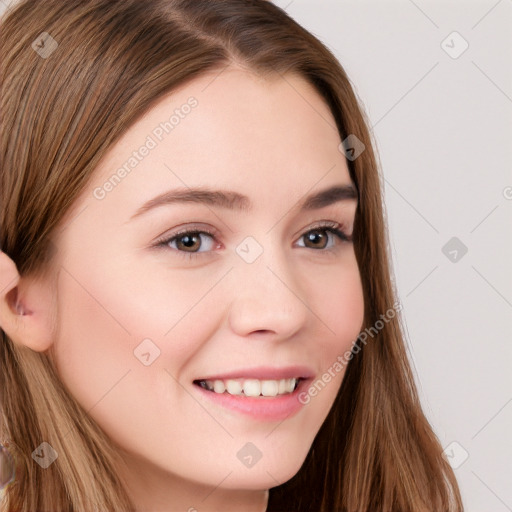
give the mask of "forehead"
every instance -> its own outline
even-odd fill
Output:
[[[305,79],[295,74],[276,75],[264,78],[242,69],[231,66],[223,70],[204,74],[162,98],[140,119],[135,123],[111,149],[97,169],[94,186],[102,186],[110,181],[108,200],[127,200],[133,209],[168,188],[205,186],[234,189],[259,201],[275,201],[272,191],[286,190],[300,196],[317,184],[321,188],[340,183],[351,183],[344,155],[339,151],[340,138],[332,113],[323,99]],[[121,179],[110,179],[116,174],[121,175]]]

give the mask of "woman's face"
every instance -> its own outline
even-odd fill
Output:
[[[56,241],[56,264],[61,268],[58,280],[58,332],[52,349],[60,377],[76,398],[113,440],[127,461],[133,486],[159,492],[159,482],[201,485],[210,488],[258,490],[271,488],[291,478],[299,469],[340,388],[344,371],[333,371],[336,362],[351,346],[363,324],[363,299],[361,281],[352,243],[330,231],[329,224],[351,236],[357,202],[348,192],[327,194],[315,201],[307,198],[332,187],[352,186],[335,121],[327,105],[308,83],[292,74],[266,81],[233,66],[224,71],[205,74],[164,98],[125,134],[102,162],[86,190],[72,208]],[[327,372],[331,374],[311,395],[306,390]],[[207,189],[208,194],[191,196],[195,188]],[[292,378],[302,378],[294,393]]]

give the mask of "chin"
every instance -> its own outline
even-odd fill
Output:
[[[238,467],[225,482],[225,487],[232,489],[261,490],[269,489],[283,484],[295,476],[303,465],[305,456],[300,458],[295,455],[292,460],[284,461],[279,459],[279,454],[276,454],[276,460],[268,461],[264,462],[264,456],[253,466],[248,468],[243,467]]]

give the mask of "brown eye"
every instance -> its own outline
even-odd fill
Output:
[[[194,233],[190,232],[192,233],[178,236],[173,239],[177,241],[177,248],[180,250],[184,250],[188,252],[197,252],[201,245],[201,239],[198,232]]]
[[[329,224],[317,226],[303,234],[300,239],[305,241],[305,245],[301,245],[301,247],[324,250],[323,252],[328,252],[336,249],[336,242],[335,238],[342,242],[350,242],[353,238],[345,234],[345,232],[340,229],[340,224],[336,223],[329,223]]]
[[[178,252],[185,253],[192,255],[196,253],[207,252],[213,248],[214,244],[214,235],[205,231],[192,231],[184,231],[162,241],[157,244],[160,246],[170,247]],[[202,237],[206,237],[210,239],[210,244],[206,243],[206,248]]]
[[[303,236],[306,241],[306,247],[314,248],[319,249],[324,249],[328,242],[328,237],[327,233],[328,229],[324,228],[318,229],[319,228],[312,230],[307,233]]]

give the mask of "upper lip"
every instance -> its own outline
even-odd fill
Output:
[[[307,379],[314,376],[313,370],[309,367],[301,365],[295,365],[291,366],[281,367],[259,366],[260,367],[243,368],[223,373],[212,374],[208,376],[204,376],[196,380],[220,380],[244,378],[251,378],[261,380],[276,380],[292,378],[300,378]]]

